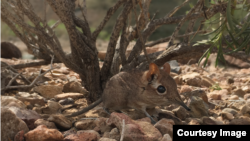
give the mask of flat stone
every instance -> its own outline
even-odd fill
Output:
[[[181,86],[181,88],[180,93],[191,92],[192,91],[191,87],[187,85],[185,85]]]
[[[61,86],[51,85],[41,85],[43,86],[38,86],[33,88],[34,91],[40,94],[45,98],[46,98],[50,99],[55,97],[57,95],[62,93],[62,88]]]
[[[63,140],[64,137],[63,136],[61,132],[55,129],[48,129],[45,125],[41,125],[39,126],[33,130],[31,130],[31,131],[24,135],[26,140],[27,141],[37,141],[39,138],[39,141],[59,141]]]
[[[61,114],[53,114],[55,115],[51,115],[47,120],[55,123],[58,128],[61,129],[66,130],[71,128],[72,126],[72,122],[66,118],[66,117]]]
[[[248,117],[242,116],[236,119],[231,120],[229,124],[230,125],[250,125],[250,118]]]
[[[181,120],[185,120],[187,113],[187,111],[184,107],[180,106],[179,107],[171,111],[173,111],[175,115],[175,116],[181,119]]]
[[[165,134],[161,140],[162,141],[172,141],[172,139],[170,135],[169,134]]]
[[[210,87],[214,84],[216,83],[210,78],[205,76],[200,77],[202,78],[201,83],[202,86]]]
[[[208,98],[215,100],[221,100],[221,95],[217,93],[213,92],[212,92],[208,94],[207,93]]]
[[[75,127],[79,130],[93,130],[96,126],[95,122],[93,121],[95,120],[89,119],[84,119],[86,120],[81,120],[76,122],[75,125]]]
[[[113,112],[110,116],[109,120],[107,121],[108,125],[114,125],[120,130],[118,131],[122,131],[123,125],[123,119],[125,122],[125,124],[124,140],[134,141],[143,140],[158,141],[162,136],[160,132],[150,123],[141,121],[135,121],[131,119],[126,115],[122,113],[117,113]]]
[[[71,134],[67,136],[63,139],[68,140],[72,141],[70,140],[77,141],[99,141],[100,137],[99,133],[95,132],[97,131],[91,130],[80,130],[79,132],[78,130],[76,134]]]
[[[13,107],[24,108],[24,110],[27,106],[21,101],[13,97],[9,96],[1,96],[1,106],[4,107]]]
[[[9,107],[9,111],[10,109],[16,116],[24,121],[27,125],[30,130],[34,129],[35,127],[34,123],[37,119],[41,119],[41,116],[36,112],[32,110],[25,109],[16,107]]]
[[[230,108],[226,108],[222,110],[222,112],[226,112],[230,113],[234,116],[238,114],[237,110]]]
[[[34,123],[37,128],[39,125],[45,125],[47,128],[52,129],[57,129],[56,125],[52,122],[47,121],[43,119],[39,119],[34,122],[36,123]]]
[[[234,118],[233,114],[232,114],[228,112],[221,112],[220,114],[223,120],[224,119],[230,120],[234,119]]]
[[[99,139],[99,141],[116,141],[118,140],[107,138],[102,137],[102,138]]]
[[[15,97],[16,98],[23,102],[28,102],[32,105],[39,104],[40,106],[44,106],[45,105],[45,101],[43,97],[36,93],[30,94],[26,92],[18,92]]]
[[[172,138],[173,136],[173,125],[175,125],[174,121],[170,119],[166,119],[164,118],[162,119],[155,124],[154,127],[158,129],[161,133],[162,135],[167,134],[169,134]]]
[[[232,95],[229,99],[230,100],[238,100],[240,98],[236,95]]]
[[[62,107],[62,105],[61,105],[57,102],[50,100],[48,100],[48,104],[44,107],[41,108],[43,114],[55,114],[59,112]]]
[[[200,118],[204,116],[208,116],[208,105],[199,97],[192,96],[188,105],[190,106],[188,107],[192,110],[189,112],[192,117],[195,117]]]
[[[82,86],[79,82],[71,81],[73,82],[68,82],[68,83],[64,85],[63,90],[64,93],[81,93],[86,96],[87,94],[88,96],[88,91],[83,87]]]
[[[247,93],[241,89],[235,89],[234,91],[233,89],[233,94],[238,96],[241,97],[245,97],[243,96]]]
[[[244,99],[246,100],[250,99],[250,93],[248,93],[244,95]]]
[[[182,76],[183,80],[189,85],[194,86],[199,86],[197,87],[201,86],[201,79],[200,74],[196,72],[191,72],[193,73],[189,73]]]
[[[75,100],[78,99],[85,97],[84,96],[84,94],[78,93],[64,93],[62,94],[58,94],[54,96],[56,97],[54,97],[57,101],[62,100],[67,98],[71,98]]]

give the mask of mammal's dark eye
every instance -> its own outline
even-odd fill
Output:
[[[161,85],[157,87],[157,91],[160,93],[164,93],[166,90],[167,89],[163,86]]]

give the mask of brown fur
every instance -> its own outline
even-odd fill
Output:
[[[13,44],[9,42],[1,42],[1,58],[5,58],[9,59],[14,58],[21,58],[22,56],[21,51]]]
[[[177,90],[177,86],[173,78],[169,75],[170,71],[170,67],[169,64],[166,64],[166,70],[162,69],[158,69],[158,68],[155,64],[150,67],[149,71],[143,72],[135,70],[128,72],[122,72],[117,75],[113,76],[107,84],[102,96],[104,108],[113,109],[113,110],[130,109],[144,110],[146,108],[152,108],[156,106],[162,106],[167,105],[173,103],[183,103]],[[166,88],[166,94],[160,94],[157,92],[157,88],[160,84]],[[150,85],[149,82],[152,77],[154,75],[153,79]]]
[[[144,72],[139,70],[134,70],[127,72],[121,72],[111,78],[107,83],[103,93],[102,98],[93,104],[86,108],[69,116],[75,116],[83,113],[93,108],[100,103],[103,102],[104,109],[110,109],[118,111],[124,109],[134,109],[142,111],[149,117],[153,120],[149,115],[146,110],[148,108],[153,108],[156,106],[166,106],[173,103],[180,104],[188,110],[190,110],[182,101],[179,94],[177,90],[177,86],[174,80],[170,75],[170,65],[166,62],[161,70],[156,64],[151,63],[149,66],[149,70]],[[159,93],[156,88],[161,85],[167,89],[164,93]]]

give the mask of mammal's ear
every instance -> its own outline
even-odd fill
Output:
[[[150,82],[158,77],[160,73],[159,69],[157,65],[153,63],[152,62],[149,66],[149,69],[146,75],[146,79],[149,83]]]
[[[169,74],[170,74],[171,68],[169,64],[169,63],[166,62],[163,66],[163,70]]]

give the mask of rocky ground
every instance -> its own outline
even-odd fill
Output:
[[[178,105],[171,105],[164,107],[156,107],[156,109],[152,114],[157,122],[154,126],[146,116],[142,113],[133,110],[125,111],[127,114],[113,112],[110,116],[101,109],[101,104],[88,112],[73,118],[67,118],[65,115],[75,112],[87,106],[89,93],[85,88],[81,86],[81,81],[78,75],[67,68],[62,64],[54,64],[53,67],[58,67],[39,79],[38,83],[29,89],[23,88],[2,92],[1,101],[1,137],[2,141],[12,140],[17,141],[37,141],[37,137],[42,141],[114,141],[118,141],[122,138],[125,141],[136,141],[140,140],[155,141],[171,141],[173,136],[173,125],[243,125],[250,125],[250,68],[238,69],[240,68],[228,68],[226,69],[222,67],[216,68],[212,64],[205,68],[200,67],[195,63],[183,64],[174,69],[171,75],[178,85],[178,90],[183,100],[191,110],[190,112]],[[51,65],[26,68],[18,70],[25,77],[32,81],[38,76],[41,68],[41,73],[51,68]],[[13,60],[1,59],[8,64],[17,64],[21,62],[25,62],[25,60]],[[20,85],[27,85],[21,79],[17,79],[13,84]],[[1,80],[3,84],[7,85],[9,81],[3,79],[3,67]]]

